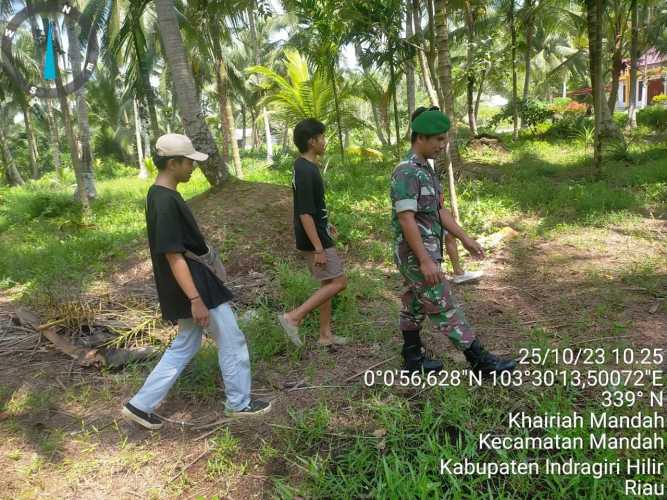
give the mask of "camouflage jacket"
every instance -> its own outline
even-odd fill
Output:
[[[391,185],[392,217],[394,252],[395,261],[397,265],[406,262],[408,256],[413,254],[403,234],[397,214],[403,211],[414,211],[416,220],[426,251],[436,262],[443,261],[442,245],[444,231],[440,220],[439,211],[443,205],[443,190],[437,176],[429,164],[418,159],[415,154],[411,153],[408,158],[397,166],[392,174]]]

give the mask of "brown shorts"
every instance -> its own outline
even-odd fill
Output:
[[[320,281],[329,280],[342,276],[344,273],[344,266],[342,261],[337,252],[335,247],[331,247],[324,250],[327,257],[327,262],[325,266],[315,266],[314,264],[315,252],[302,251],[302,253],[314,278]]]

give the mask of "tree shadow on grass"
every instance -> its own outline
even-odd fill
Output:
[[[601,254],[583,249],[564,254],[568,247],[560,246],[541,248],[528,241],[516,239],[506,249],[511,261],[495,283],[478,285],[479,294],[472,288],[468,294],[472,303],[468,306],[483,332],[491,332],[491,337],[509,350],[518,351],[516,344],[529,345],[546,341],[548,345],[568,346],[581,343],[583,347],[614,347],[615,342],[632,345],[656,345],[665,342],[664,332],[667,327],[667,311],[656,298],[667,296],[667,264],[658,260],[647,263],[609,261],[606,249]]]
[[[63,415],[56,415],[55,390],[51,387],[45,387],[39,388],[28,383],[24,382],[15,387],[2,386],[0,401],[0,430],[4,434],[18,434],[26,444],[44,460],[51,463],[57,463],[62,460],[64,447],[64,433],[60,425],[66,423],[57,417],[67,418]],[[52,420],[59,420],[59,424],[52,425]]]
[[[608,165],[601,179],[593,179],[591,168],[586,159],[565,164],[545,160],[534,152],[527,151],[511,164],[502,167],[506,174],[502,182],[483,181],[472,185],[472,196],[494,203],[501,203],[527,214],[536,214],[541,218],[538,228],[538,232],[544,232],[563,224],[584,226],[598,226],[629,215],[645,216],[647,204],[657,197],[667,179],[667,165],[655,160],[650,153],[631,164],[617,163]]]

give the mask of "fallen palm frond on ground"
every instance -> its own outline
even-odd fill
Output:
[[[15,347],[23,352],[27,349],[36,349],[43,335],[56,349],[72,358],[82,366],[119,368],[131,362],[144,360],[154,356],[159,351],[151,346],[138,346],[139,342],[145,344],[155,329],[158,318],[155,310],[146,309],[141,302],[136,300],[131,304],[120,302],[107,297],[105,302],[98,298],[95,302],[64,303],[59,309],[59,318],[43,323],[38,315],[23,307],[17,308],[14,321],[0,341],[0,355],[10,355]]]

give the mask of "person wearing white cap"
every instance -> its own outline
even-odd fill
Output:
[[[251,376],[249,356],[245,336],[238,326],[230,302],[233,294],[224,286],[224,269],[216,252],[205,241],[191,211],[177,190],[178,183],[190,181],[195,161],[205,161],[209,155],[195,150],[189,138],[178,134],[165,134],[157,140],[154,162],[159,172],[155,181],[148,191],[146,203],[146,217],[149,245],[156,287],[163,319],[178,324],[178,334],[166,351],[139,391],[122,409],[123,416],[149,429],[159,429],[162,425],[160,418],[153,413],[188,363],[199,349],[205,328],[217,344],[219,364],[225,388],[226,399],[225,408],[227,414],[237,416],[262,414],[270,410],[271,403],[251,398]]]

